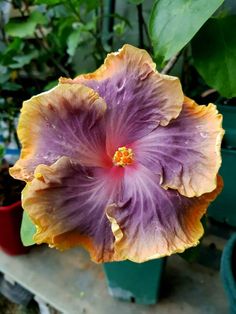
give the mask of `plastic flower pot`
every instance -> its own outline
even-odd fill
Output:
[[[236,204],[235,182],[236,174],[236,150],[226,149],[222,149],[222,165],[220,171],[220,173],[224,180],[224,187],[222,192],[214,202],[210,206],[208,210],[208,216],[209,216],[220,222],[224,222],[232,226],[236,226],[235,204]]]
[[[33,294],[23,287],[17,283],[11,283],[4,279],[0,282],[0,291],[2,295],[3,295],[9,300],[14,303],[24,305],[22,306],[27,306],[29,303],[33,298]]]
[[[0,209],[0,248],[5,252],[10,255],[18,255],[27,253],[30,249],[28,247],[24,247],[21,241],[20,235],[20,231],[23,211],[20,200],[8,206],[1,206]]]
[[[221,275],[225,290],[229,301],[230,307],[230,314],[236,314],[236,232],[230,239],[227,243],[224,249],[221,260]]]
[[[223,127],[225,130],[225,134],[223,140],[223,147],[231,148],[236,149],[236,107],[234,106],[218,105],[217,108],[219,111],[219,112],[223,114]]]
[[[223,114],[223,127],[225,130],[225,134],[223,139],[222,160],[222,165],[220,171],[220,173],[224,180],[224,188],[222,192],[219,196],[210,206],[208,211],[208,215],[213,218],[217,221],[229,224],[229,225],[236,226],[235,204],[236,204],[235,182],[236,174],[236,114],[236,107],[219,105],[217,107],[219,111]]]
[[[140,304],[156,304],[159,299],[161,290],[161,286],[165,264],[166,262],[166,258],[159,258],[161,259],[152,260],[141,264],[135,263],[129,261],[106,263],[104,264],[104,268],[106,276],[108,287],[109,294],[115,297],[126,301],[133,302]]]

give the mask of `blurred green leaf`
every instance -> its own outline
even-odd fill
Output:
[[[16,91],[22,88],[23,87],[19,84],[12,82],[7,82],[3,84],[2,87],[3,90],[14,91]]]
[[[47,84],[44,88],[44,91],[47,91],[51,89],[57,85],[58,85],[58,80],[54,80],[56,81],[52,81]]]
[[[95,9],[99,6],[99,0],[88,0],[90,1],[86,0],[79,0],[82,2],[86,5],[86,11],[89,12]]]
[[[113,17],[122,21],[124,21],[127,26],[131,29],[132,29],[132,26],[129,20],[129,19],[126,18],[116,13],[112,14],[107,15],[107,17]]]
[[[4,51],[0,54],[0,60],[1,64],[6,65],[8,65],[12,63],[12,57],[19,53],[23,47],[22,39],[18,38],[14,38],[14,40],[10,43],[8,45]]]
[[[24,21],[17,19],[11,19],[7,25],[6,23],[5,29],[6,33],[10,36],[23,38],[28,36],[32,36],[38,24],[44,25],[43,24],[47,23],[47,19],[46,18],[43,14],[38,11],[33,11],[30,16]]]
[[[23,217],[21,227],[21,239],[24,245],[25,246],[29,246],[34,244],[35,242],[33,239],[34,234],[36,233],[36,229],[35,225],[34,225],[26,212],[24,210],[23,215]]]
[[[124,21],[120,21],[122,22],[115,24],[113,28],[116,35],[120,37],[124,35],[126,28],[126,23]]]
[[[5,153],[5,149],[3,145],[1,143],[0,146],[0,163],[2,159],[3,158]]]
[[[14,38],[14,40],[9,44],[8,45],[5,51],[4,52],[5,55],[14,54],[20,50],[22,43],[22,39],[18,38]]]
[[[81,40],[81,30],[82,29],[78,28],[71,33],[68,38],[67,43],[68,48],[67,49],[67,53],[71,56],[73,56],[75,53],[76,49],[78,46]]]
[[[41,4],[50,5],[48,6],[60,4],[64,1],[60,0],[36,0],[35,3],[36,4]]]
[[[74,18],[70,16],[69,17],[61,19],[58,20],[57,28],[56,26],[54,32],[56,37],[57,36],[58,37],[60,41],[61,47],[67,47],[67,43],[69,35],[70,35],[72,30],[72,26],[74,22]]]
[[[13,57],[13,61],[16,62],[8,66],[11,68],[14,69],[21,68],[26,65],[28,64],[34,59],[38,57],[38,52],[35,50],[28,54],[21,56],[17,56]]]
[[[9,80],[10,78],[11,73],[10,72],[8,68],[8,67],[0,65],[0,84],[3,84]]]
[[[144,2],[144,0],[128,0],[129,2],[133,4],[138,5]]]
[[[236,13],[236,1],[234,0],[225,0],[223,4],[221,6],[216,12],[213,17],[225,17],[227,15],[235,15]]]
[[[229,98],[236,97],[236,36],[231,32],[236,29],[236,16],[229,16],[222,18],[212,18],[205,24],[194,38],[192,42],[192,52],[195,66],[208,85],[215,89],[223,96]]]
[[[156,59],[161,65],[184,47],[192,38],[201,27],[211,16],[222,3],[225,0],[213,0],[209,1],[203,0],[156,0],[152,9],[149,26],[149,30],[154,50],[154,55]]]

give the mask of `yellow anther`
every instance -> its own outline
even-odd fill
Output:
[[[134,155],[132,149],[125,146],[121,147],[119,147],[117,151],[115,153],[113,157],[113,161],[114,165],[123,167],[128,165],[132,164],[134,159]]]

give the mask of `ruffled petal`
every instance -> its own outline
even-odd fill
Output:
[[[112,196],[118,189],[116,181],[109,176],[103,176],[94,173],[92,169],[81,167],[77,162],[73,161],[66,157],[61,157],[53,166],[39,165],[36,169],[34,175],[34,179],[28,183],[23,193],[23,207],[27,212],[34,223],[37,227],[37,232],[33,239],[38,243],[48,243],[51,247],[55,247],[63,250],[72,247],[80,245],[84,246],[89,252],[93,261],[98,262],[112,261],[114,250],[114,237],[112,233],[110,223],[106,216],[105,209]]]
[[[167,127],[160,127],[138,141],[133,146],[135,153],[136,159],[144,165],[160,175],[160,184],[166,189],[168,188],[177,189],[182,195],[190,197],[197,196],[213,191],[216,187],[217,179],[217,175],[221,162],[220,146],[224,132],[222,128],[222,115],[219,115],[215,105],[211,104],[207,106],[199,106],[192,100],[186,97],[184,103],[182,111],[176,120],[172,120]]]
[[[22,147],[20,159],[10,171],[11,175],[18,179],[29,181],[33,178],[33,173],[36,166],[40,164],[51,165],[62,156],[66,156],[77,159],[81,163],[85,165],[101,165],[104,159],[105,135],[99,122],[103,117],[106,110],[106,104],[95,91],[85,86],[78,84],[74,85],[68,84],[61,84],[49,91],[33,97],[29,100],[24,102],[18,126],[18,134]]]
[[[139,170],[126,177],[123,193],[120,197],[120,201],[115,204],[110,205],[107,210],[107,215],[112,225],[113,232],[116,239],[115,246],[115,259],[119,260],[128,259],[137,262],[143,262],[148,260],[170,255],[174,253],[181,252],[190,247],[197,245],[203,233],[203,228],[200,220],[209,204],[216,196],[220,191],[222,187],[222,182],[220,177],[218,183],[218,189],[211,193],[202,196],[198,198],[188,198],[181,195],[175,190],[165,190],[158,185],[159,179],[153,172],[141,166]]]
[[[167,125],[171,119],[176,118],[179,114],[181,110],[183,101],[183,94],[180,83],[178,78],[160,74],[155,70],[156,66],[147,52],[129,45],[124,45],[122,49],[115,53],[108,54],[104,64],[98,70],[93,73],[79,76],[73,80],[64,78],[59,79],[61,83],[82,83],[97,91],[102,98],[106,101],[108,107],[107,118],[108,149],[114,150],[114,147],[125,145],[147,134],[159,125]],[[110,137],[113,141],[108,141]]]

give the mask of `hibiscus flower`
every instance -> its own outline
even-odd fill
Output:
[[[210,203],[220,191],[222,183],[217,174],[221,163],[220,148],[223,133],[221,116],[214,105],[200,106],[184,95],[178,78],[161,74],[156,71],[155,65],[147,52],[129,45],[125,45],[118,52],[109,54],[101,67],[93,73],[79,76],[74,79],[61,78],[58,85],[50,91],[38,95],[24,102],[19,122],[18,133],[22,146],[22,150],[20,158],[10,172],[13,177],[27,182],[22,199],[23,206],[38,229],[34,237],[35,243],[47,243],[52,247],[64,249],[80,245],[84,246],[90,253],[92,260],[99,262],[117,261],[127,259],[137,262],[141,262],[183,251],[187,248],[197,245],[203,233],[203,228],[200,221]]]

